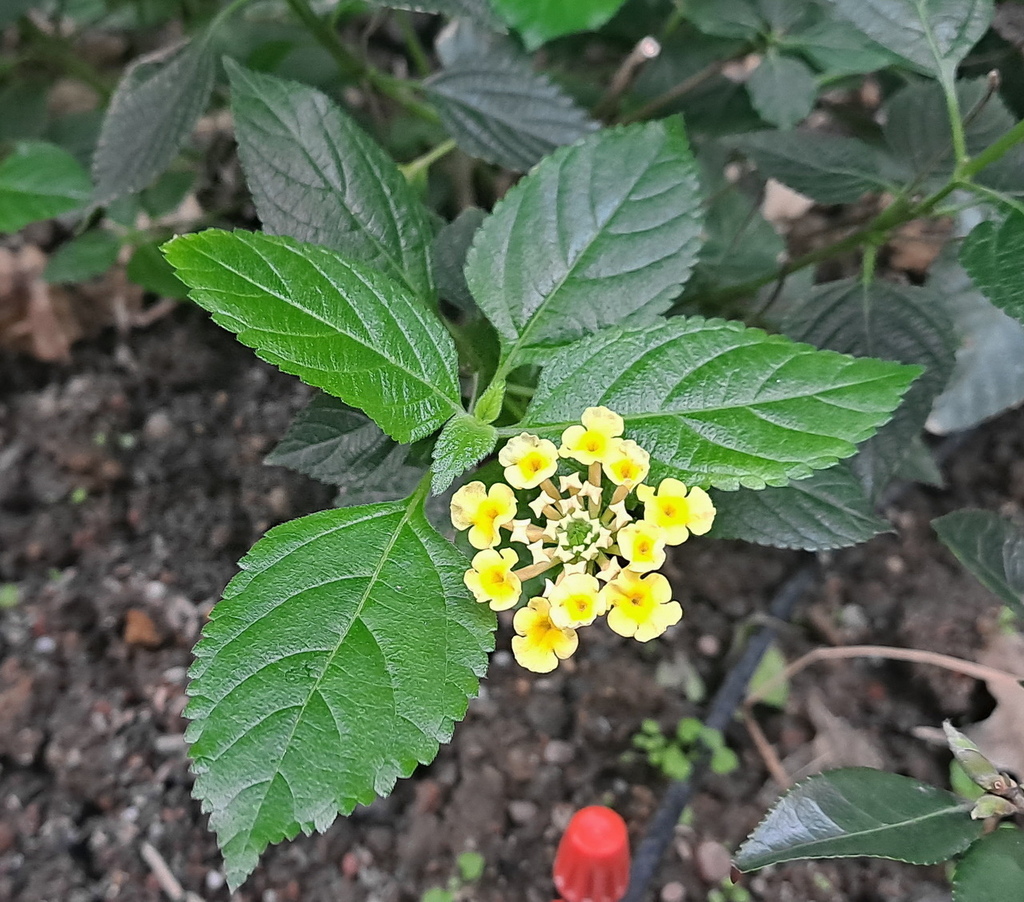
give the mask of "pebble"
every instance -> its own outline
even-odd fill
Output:
[[[54,652],[57,646],[56,640],[50,636],[41,636],[34,642],[35,651],[40,654],[49,654]]]
[[[698,651],[705,657],[717,657],[721,650],[721,641],[715,636],[710,634],[706,634],[699,637],[697,644]]]
[[[537,804],[527,800],[512,800],[507,807],[508,815],[511,821],[517,825],[521,826],[532,822],[536,819],[539,809]]]
[[[217,891],[225,885],[225,876],[219,871],[215,870],[211,870],[206,873],[204,882],[207,890],[213,892]]]
[[[151,648],[159,646],[162,641],[162,637],[151,617],[144,611],[138,608],[131,608],[126,612],[126,616],[123,633],[123,638],[126,644]]]
[[[150,440],[157,441],[161,441],[166,439],[173,433],[173,423],[169,415],[165,411],[159,410],[151,414],[147,419],[144,425],[143,432],[145,437]]]
[[[695,862],[698,874],[705,883],[717,885],[730,876],[731,868],[731,854],[725,846],[718,842],[706,840],[699,843],[695,852]]]
[[[575,750],[572,744],[566,741],[556,739],[548,742],[543,751],[543,759],[546,763],[559,765],[563,765],[567,764],[573,760],[575,756]]]
[[[686,895],[685,887],[680,882],[670,882],[663,887],[660,894],[660,902],[684,902]]]

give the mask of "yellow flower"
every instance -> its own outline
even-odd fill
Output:
[[[612,443],[610,451],[603,461],[603,470],[610,480],[617,485],[624,485],[630,488],[639,483],[647,476],[650,468],[650,457],[649,453],[632,440],[620,439]]]
[[[553,442],[525,432],[508,441],[498,455],[499,463],[505,468],[504,475],[509,484],[517,489],[526,489],[535,488],[555,474],[558,464],[558,452]]]
[[[521,581],[512,571],[519,561],[515,551],[506,548],[500,551],[490,549],[477,552],[472,561],[472,569],[466,571],[464,581],[467,587],[472,591],[478,602],[489,602],[491,609],[495,611],[507,610],[515,605],[521,596],[522,588]]]
[[[691,532],[701,536],[710,530],[716,513],[713,503],[707,493],[699,487],[689,489],[677,479],[667,478],[662,480],[656,492],[649,486],[638,486],[637,497],[644,502],[644,521],[664,530],[666,543],[670,545],[677,545],[685,541]]]
[[[659,569],[664,563],[666,556],[665,550],[666,540],[664,530],[645,521],[639,521],[625,526],[617,533],[617,541],[621,555],[629,562],[628,569],[640,573]]]
[[[492,548],[500,542],[499,527],[512,521],[516,513],[516,502],[514,494],[509,486],[499,483],[495,484],[488,490],[482,482],[474,481],[457,490],[451,501],[451,520],[457,530],[469,529],[468,540],[473,547],[479,549]]]
[[[516,612],[513,622],[517,635],[512,640],[512,649],[515,659],[523,667],[536,673],[546,673],[555,669],[560,659],[566,659],[574,653],[578,646],[578,637],[574,629],[557,627],[551,620],[549,602],[541,597],[535,597],[523,608]]]
[[[555,584],[548,583],[545,594],[550,603],[550,619],[558,628],[576,628],[592,624],[596,617],[604,613],[606,608],[606,601],[600,593],[600,585],[595,577],[583,572],[574,572],[564,576]]]
[[[618,634],[645,642],[662,635],[668,627],[678,622],[682,616],[682,609],[678,602],[671,600],[671,587],[667,579],[660,573],[651,573],[644,576],[625,569],[602,590],[610,607],[607,618],[608,626]]]
[[[611,447],[614,439],[622,434],[624,427],[623,419],[619,415],[604,407],[592,407],[586,409],[581,418],[582,425],[569,426],[563,433],[559,454],[563,457],[569,457],[585,465],[603,461]]]

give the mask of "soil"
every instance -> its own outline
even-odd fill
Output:
[[[106,335],[75,348],[67,365],[44,365],[23,357],[0,356],[0,688],[0,899],[51,902],[164,899],[161,880],[141,855],[148,842],[184,889],[212,902],[229,898],[215,841],[191,792],[181,716],[191,647],[240,556],[270,525],[331,505],[332,490],[262,461],[309,395],[305,386],[263,364],[194,308],[184,305],[171,316],[123,338]],[[487,679],[450,745],[392,794],[318,834],[273,848],[234,899],[267,902],[415,902],[431,887],[449,887],[460,852],[477,850],[487,863],[482,877],[457,895],[486,902],[551,902],[550,868],[556,844],[572,811],[595,802],[616,807],[639,842],[667,779],[632,749],[631,739],[646,717],[672,729],[681,716],[701,716],[700,684],[713,692],[738,645],[800,556],[733,543],[693,540],[677,550],[670,575],[688,615],[665,639],[642,646],[595,628],[574,660],[549,677],[529,675],[511,662],[508,620],[503,622]],[[932,517],[967,504],[1006,511],[1024,502],[1024,419],[1014,411],[974,433],[946,466],[947,489],[911,488],[892,513],[898,532],[825,559],[822,577],[783,633],[782,650],[789,659],[819,644],[867,642],[935,650],[976,659],[992,633],[997,603],[935,542],[928,524]],[[992,702],[974,681],[935,669],[873,660],[817,664],[794,679],[785,713],[759,708],[760,722],[789,771],[873,760],[889,769],[946,786],[948,756],[916,732],[951,716],[957,724],[980,720]],[[742,762],[739,772],[709,779],[701,789],[662,867],[652,898],[700,901],[728,869],[722,847],[735,848],[778,792],[739,721],[726,735]],[[745,879],[755,899],[844,902],[948,900],[944,870],[884,862],[846,861],[790,864]]]

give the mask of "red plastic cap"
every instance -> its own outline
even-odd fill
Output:
[[[628,835],[624,821],[616,812],[604,806],[591,806],[582,809],[573,816],[559,845],[554,864],[554,883],[565,902],[619,902],[628,887],[630,863]]]

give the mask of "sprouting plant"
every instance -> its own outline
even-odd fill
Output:
[[[748,890],[740,884],[735,883],[728,877],[721,882],[720,886],[711,888],[707,893],[706,902],[750,902],[752,897]]]
[[[486,865],[485,859],[477,852],[468,851],[459,854],[456,860],[456,866],[457,872],[450,877],[446,887],[435,887],[427,890],[421,897],[421,902],[453,902],[460,897],[461,893],[480,880]]]
[[[706,727],[697,718],[681,718],[672,734],[666,735],[657,721],[649,719],[642,721],[639,732],[632,737],[633,746],[644,751],[649,763],[660,770],[671,780],[685,780],[692,774],[697,756],[709,753],[709,766],[713,773],[724,775],[735,771],[739,766],[739,761],[734,751],[727,747],[720,731]]]

